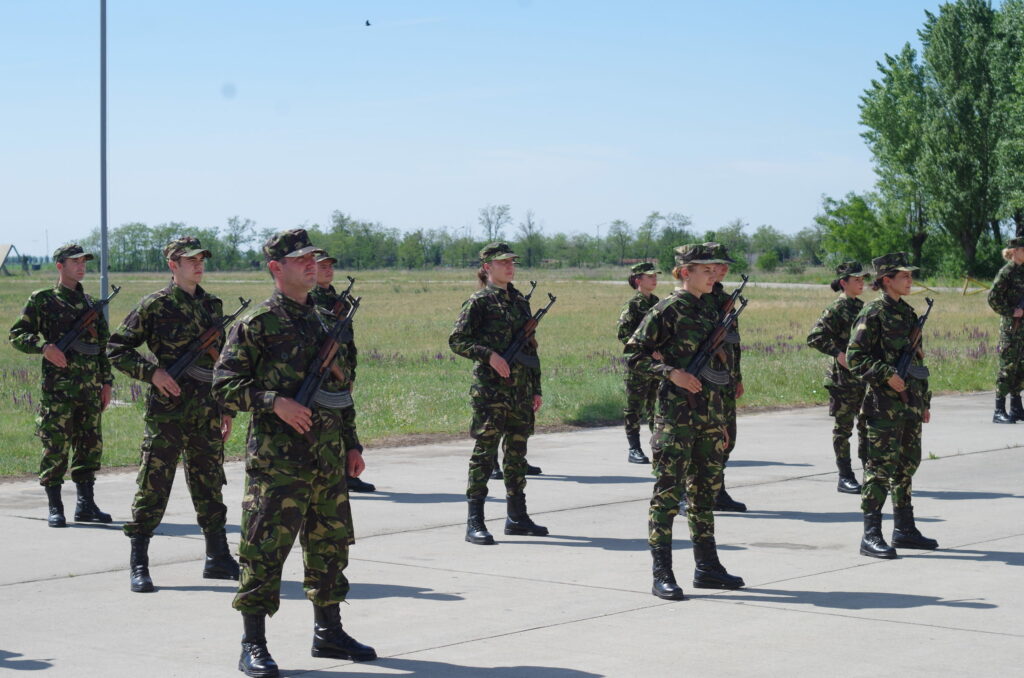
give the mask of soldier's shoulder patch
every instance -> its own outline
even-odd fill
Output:
[[[678,298],[678,297],[669,296],[661,300],[656,304],[652,308],[650,312],[658,313],[662,313],[665,309],[672,305]]]
[[[859,332],[863,331],[867,329],[867,323],[865,320],[861,320],[855,324],[853,331],[855,334]]]

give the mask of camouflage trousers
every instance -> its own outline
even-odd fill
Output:
[[[727,421],[726,428],[728,439],[724,448],[722,458],[722,463],[723,473],[732,452],[736,445],[737,423],[737,403],[735,386],[731,385],[724,390],[722,399],[724,407],[725,416]]]
[[[867,452],[867,435],[865,418],[860,415],[865,393],[865,387],[861,386],[857,388],[830,388],[829,413],[835,420],[833,431],[833,445],[836,461],[851,460],[849,440],[853,432],[855,418],[858,437],[858,457],[862,463],[865,463]]]
[[[163,517],[169,498],[176,472],[179,457],[183,457],[185,478],[197,516],[198,523],[204,533],[224,531],[227,510],[222,500],[222,488],[226,483],[223,465],[224,455],[220,429],[221,419],[219,413],[206,411],[203,417],[182,417],[174,419],[147,417],[137,480],[138,487],[132,506],[133,519],[124,525],[124,533],[129,536],[151,536]]]
[[[713,510],[716,496],[722,485],[723,457],[725,445],[724,427],[664,426],[655,433],[657,454],[653,461],[656,479],[649,509],[649,545],[654,546],[671,544],[673,522],[679,511],[680,498],[684,490],[687,501],[687,519],[691,540],[696,541],[714,536],[714,519]]]
[[[887,495],[891,494],[894,508],[904,508],[911,505],[912,479],[921,461],[921,422],[914,420],[890,420],[870,417],[866,422],[867,440],[867,455],[862,493],[861,508],[866,513],[880,511],[884,505]]]
[[[246,614],[273,614],[278,610],[283,566],[298,535],[302,547],[304,568],[303,585],[307,598],[319,607],[345,601],[350,586],[343,570],[347,567],[349,546],[354,542],[351,510],[343,467],[331,470],[302,468],[281,464],[270,468],[247,468],[246,489],[242,506],[241,539],[239,549],[241,572],[238,589],[232,607]]]
[[[653,430],[658,391],[660,379],[628,369],[624,381],[626,396],[626,405],[623,411],[625,429],[627,433],[638,431],[645,423]]]
[[[502,467],[507,497],[525,492],[527,463],[526,459],[528,438],[534,431],[534,414],[531,401],[489,401],[473,398],[474,413],[470,434],[475,443],[469,463],[467,494],[468,499],[485,498],[488,493],[487,482],[497,458],[498,447],[501,442],[503,457]]]
[[[1020,337],[1011,334],[1007,331],[1001,333],[999,348],[999,357],[996,384],[996,397],[1003,398],[1007,396],[1020,394],[1024,386],[1024,329],[1022,329]]]
[[[43,450],[39,474],[40,484],[44,486],[61,485],[68,470],[68,446],[71,450],[70,476],[75,483],[92,481],[100,467],[103,447],[102,441],[100,387],[96,384],[94,393],[90,386],[71,396],[43,391],[41,398],[40,412],[36,419],[37,433],[42,443]]]

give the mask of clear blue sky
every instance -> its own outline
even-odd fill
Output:
[[[546,232],[595,232],[617,218],[636,225],[652,210],[688,214],[701,231],[737,218],[793,232],[811,224],[822,195],[869,189],[875,180],[858,121],[857,99],[876,73],[875,62],[911,40],[936,2],[903,0],[861,1],[606,2],[594,0],[336,1],[108,0],[109,223],[183,221],[196,226],[222,226],[232,214],[252,218],[260,228],[326,223],[333,209],[398,228],[477,228],[476,213],[485,204],[510,203],[517,222],[531,208]],[[99,224],[99,0],[0,0],[0,149],[0,237],[33,254],[86,234]]]

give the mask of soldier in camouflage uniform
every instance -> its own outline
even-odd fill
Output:
[[[1024,328],[1020,327],[1024,313],[1024,246],[1024,238],[1013,238],[1002,252],[1007,262],[999,271],[988,294],[988,302],[991,308],[1001,316],[999,350],[999,366],[996,382],[996,397],[993,423],[1009,424],[1024,420],[1024,406],[1021,399],[1021,392],[1024,387]],[[1011,399],[1010,412],[1006,411],[1005,402],[1008,395]]]
[[[655,409],[659,380],[649,374],[627,369],[625,377],[626,405],[623,412],[627,441],[629,446],[627,457],[628,463],[649,464],[650,461],[642,449],[640,441],[640,426],[645,423],[653,429]],[[638,326],[647,312],[660,300],[653,292],[657,286],[659,272],[653,264],[645,262],[632,265],[628,283],[637,292],[623,307],[618,320],[618,340],[625,344]]]
[[[39,477],[48,497],[48,527],[66,527],[61,488],[68,467],[68,447],[71,447],[70,475],[77,489],[75,521],[111,523],[111,516],[98,508],[94,499],[94,478],[101,464],[102,448],[101,415],[111,400],[113,377],[104,349],[110,333],[102,312],[88,333],[84,333],[64,353],[55,345],[95,303],[80,284],[86,273],[86,262],[94,257],[75,243],[58,248],[53,256],[60,280],[54,287],[33,292],[20,317],[10,329],[9,342],[20,352],[43,355],[40,411],[35,423],[43,448]]]
[[[487,531],[484,520],[484,504],[487,494],[487,481],[496,459],[498,444],[503,441],[503,476],[506,490],[507,512],[504,534],[542,536],[548,534],[547,528],[534,523],[528,514],[525,500],[527,439],[533,433],[535,413],[542,405],[539,367],[528,367],[516,361],[509,365],[500,354],[511,344],[517,333],[532,316],[529,303],[513,284],[517,256],[506,243],[498,242],[485,246],[480,253],[481,267],[477,273],[481,288],[464,303],[449,338],[449,345],[454,353],[474,361],[474,382],[470,390],[473,412],[470,434],[476,442],[469,463],[469,477],[467,490],[468,510],[466,541],[475,544],[494,544],[493,536]],[[536,343],[532,342],[523,349],[530,355],[536,355]]]
[[[723,396],[724,388],[701,380],[685,371],[703,341],[715,328],[719,320],[718,308],[701,298],[711,292],[717,273],[714,265],[722,263],[713,250],[702,245],[685,245],[676,249],[676,266],[671,273],[682,285],[657,304],[645,317],[625,346],[629,367],[658,376],[660,383],[656,422],[654,471],[657,477],[649,510],[649,544],[653,560],[653,595],[666,599],[683,600],[683,592],[676,582],[672,568],[672,524],[680,508],[680,495],[685,489],[687,518],[696,565],[693,583],[698,588],[739,588],[745,584],[741,578],[729,574],[719,561],[714,533],[714,501],[721,482],[723,453],[727,443],[727,419]],[[728,378],[727,365],[716,358],[710,364],[723,378]],[[696,401],[692,409],[689,401],[691,394]]]
[[[332,312],[340,296],[332,284],[334,276],[334,265],[338,260],[325,253],[317,257],[317,283],[310,293],[315,304]],[[375,491],[375,486],[361,478],[348,476],[347,480],[348,490],[352,492],[370,493]],[[346,357],[349,363],[353,389],[356,374],[357,358],[357,351],[354,340],[346,344]],[[346,300],[338,311],[342,316],[348,312],[350,306]]]
[[[227,511],[222,498],[222,488],[226,483],[224,472],[224,443],[230,434],[232,418],[223,412],[211,393],[214,357],[204,353],[177,381],[166,371],[204,331],[214,326],[224,314],[222,301],[199,286],[204,274],[205,260],[212,254],[194,237],[180,237],[163,248],[173,279],[168,286],[143,298],[108,341],[107,353],[112,365],[130,377],[151,384],[146,403],[145,428],[131,521],[124,524],[124,532],[131,540],[130,589],[135,592],[150,592],[155,589],[148,569],[148,546],[154,531],[161,521],[171,492],[179,457],[183,458],[186,482],[207,544],[203,578],[238,580],[239,569],[229,550],[225,531]],[[138,351],[145,343],[155,358],[155,364]],[[221,338],[211,347],[216,355],[224,342]]]
[[[727,337],[723,347],[731,377],[729,385],[725,387],[722,393],[727,422],[727,438],[722,460],[722,478],[715,500],[715,511],[746,512],[747,507],[744,503],[734,500],[726,490],[724,478],[725,469],[736,443],[737,431],[737,401],[744,393],[741,369],[741,353],[739,327],[737,322]],[[725,290],[722,282],[729,271],[729,265],[736,262],[731,259],[725,246],[715,242],[709,242],[704,245],[720,263],[716,265],[716,278],[712,291],[705,298],[716,310],[720,317],[724,317],[724,307],[732,295]]]
[[[853,431],[855,417],[858,436],[858,454],[861,464],[865,463],[867,440],[864,417],[860,415],[866,386],[850,372],[847,366],[846,351],[854,321],[864,304],[858,297],[863,293],[864,278],[871,276],[868,272],[864,272],[860,263],[851,261],[840,264],[836,269],[837,278],[831,283],[831,289],[842,294],[825,309],[807,337],[807,345],[833,358],[824,385],[829,393],[829,413],[835,420],[833,431],[833,447],[839,475],[837,489],[841,493],[860,494],[861,488],[852,469],[849,440]]]
[[[906,382],[896,373],[895,366],[917,321],[917,313],[902,298],[910,293],[916,267],[910,266],[907,253],[897,252],[874,258],[875,280],[871,288],[883,291],[881,298],[866,304],[857,317],[846,355],[850,371],[868,385],[862,410],[867,434],[867,457],[862,494],[862,510],[864,514],[864,533],[860,548],[860,554],[880,558],[896,558],[895,547],[919,549],[936,549],[937,542],[922,535],[916,527],[911,498],[913,476],[921,462],[921,426],[930,420],[930,392],[927,379],[928,372],[922,363],[922,351],[915,356]],[[881,531],[882,510],[887,494],[892,494],[894,525],[891,546],[886,543]],[[900,392],[907,393],[907,403],[902,402]]]
[[[309,294],[316,282],[316,256],[323,251],[313,246],[303,228],[276,233],[262,246],[276,288],[272,296],[234,325],[215,369],[214,394],[228,412],[252,411],[246,449],[246,476],[240,545],[241,577],[233,606],[243,614],[244,631],[239,669],[251,676],[278,676],[278,669],[265,644],[265,619],[279,608],[282,568],[297,535],[302,543],[305,593],[314,606],[313,656],[367,661],[377,658],[374,649],[355,640],[342,629],[339,607],[350,587],[344,573],[350,544],[354,543],[352,519],[345,479],[346,469],[357,477],[364,467],[350,391],[351,374],[344,344],[340,344],[336,365],[342,377],[333,373],[326,378],[311,410],[292,400],[336,319],[314,304]]]

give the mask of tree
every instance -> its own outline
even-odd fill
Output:
[[[654,252],[654,247],[657,237],[660,225],[665,220],[659,212],[654,211],[647,216],[641,226],[637,229],[636,242],[641,257],[646,260],[653,256]]]
[[[540,227],[535,220],[533,210],[527,210],[523,221],[519,223],[520,243],[520,253],[526,266],[531,267],[538,266],[543,256],[544,240]]]
[[[608,233],[607,240],[617,260],[616,263],[621,265],[626,257],[626,251],[632,241],[632,230],[629,224],[625,220],[617,219],[610,224]]]
[[[788,259],[791,255],[791,249],[788,237],[770,225],[761,225],[756,230],[750,240],[752,250],[756,253],[763,254],[774,252],[776,256],[776,265],[782,261]]]
[[[745,232],[747,224],[741,219],[737,218],[715,231],[708,231],[705,235],[705,241],[718,242],[726,247],[732,259],[736,261],[730,268],[737,272],[744,272],[749,266],[748,252],[751,246],[750,238]]]
[[[249,244],[256,235],[255,222],[249,219],[242,219],[238,216],[234,216],[228,219],[226,232],[222,238],[226,246],[225,259],[225,266],[233,266],[243,262],[243,247]]]
[[[689,229],[692,224],[690,217],[679,213],[671,213],[663,218],[663,226],[658,235],[657,249],[659,265],[663,271],[671,271],[675,264],[674,255],[675,248],[681,245],[693,242],[697,239]]]
[[[489,242],[501,241],[504,237],[504,228],[511,223],[512,219],[510,211],[510,206],[506,204],[500,205],[489,205],[479,210],[478,221],[484,231],[485,239]]]
[[[1024,237],[1024,0],[1004,0],[996,19],[996,39],[992,53],[992,65],[993,79],[999,95],[996,113],[999,117],[999,124],[1002,134],[996,146],[997,171],[995,178],[1002,201],[1000,216],[1014,220],[1016,237]]]

